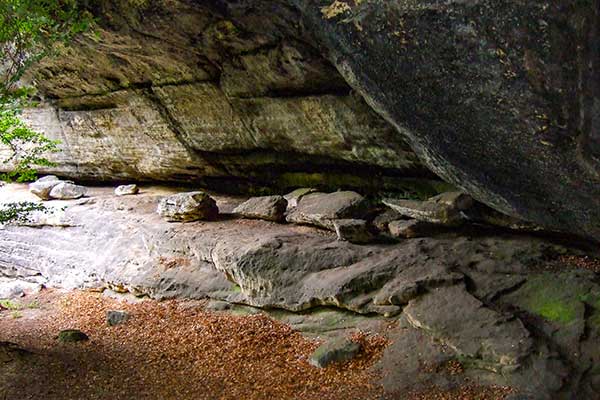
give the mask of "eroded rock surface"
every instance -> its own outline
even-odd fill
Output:
[[[191,222],[201,220],[208,220],[215,219],[219,212],[216,201],[206,193],[201,191],[191,192],[180,193],[168,196],[160,201],[157,208],[157,213],[166,220],[170,222]]]
[[[88,180],[195,182],[235,191],[319,185],[328,189],[344,183],[348,187],[391,185],[405,177],[434,176],[423,167],[405,141],[350,88],[334,67],[300,31],[298,14],[289,5],[273,2],[239,4],[240,9],[233,12],[244,20],[237,23],[225,4],[179,0],[167,3],[107,1],[102,0],[90,6],[98,19],[97,35],[80,37],[58,57],[45,59],[25,80],[36,82],[43,100],[39,107],[26,112],[25,117],[33,127],[60,141],[61,152],[50,156],[59,166],[47,169],[62,176]],[[349,173],[349,167],[355,164],[360,167]]]
[[[595,325],[600,289],[593,272],[575,271],[564,274],[543,270],[547,263],[563,253],[580,252],[539,238],[515,234],[491,235],[485,231],[448,233],[434,237],[407,239],[395,244],[358,245],[338,240],[334,233],[310,227],[231,218],[175,224],[164,221],[155,211],[160,200],[173,194],[173,190],[146,188],[139,196],[115,197],[112,188],[94,188],[89,200],[58,203],[71,223],[68,227],[53,226],[35,227],[7,225],[0,232],[0,275],[53,287],[105,289],[159,299],[172,298],[211,299],[261,308],[305,312],[324,306],[355,312],[365,317],[377,315],[401,319],[407,328],[445,345],[450,358],[458,359],[477,378],[514,387],[526,393],[537,393],[544,399],[566,399],[575,393],[590,399],[598,393],[593,383],[599,378],[593,368],[600,339]],[[230,214],[244,199],[216,196],[219,209],[226,215]],[[0,190],[33,196],[20,186],[9,185]],[[398,375],[398,387],[411,382]]]
[[[600,137],[596,120],[598,96],[597,2],[556,1],[551,3],[532,1],[507,2],[493,0],[471,1],[393,1],[292,0],[304,16],[307,32],[327,49],[330,58],[352,87],[361,93],[370,105],[409,138],[414,150],[433,171],[485,203],[505,213],[554,229],[600,238]]]
[[[279,222],[283,221],[285,218],[284,214],[287,208],[288,204],[287,200],[282,196],[264,196],[262,197],[251,198],[234,209],[233,213],[247,218],[262,219],[270,221]]]
[[[286,218],[288,222],[312,225],[335,231],[334,220],[339,219],[360,219],[366,216],[368,209],[367,201],[359,194],[355,192],[345,191],[331,193],[311,193],[301,197],[296,208],[290,211]]]

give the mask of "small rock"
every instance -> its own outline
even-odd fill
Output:
[[[62,330],[58,335],[58,340],[64,343],[69,343],[85,341],[89,340],[89,337],[83,332],[79,330],[74,329]]]
[[[9,342],[0,342],[0,365],[4,365],[10,362],[17,361],[22,359],[28,356],[32,355],[32,353],[20,347],[17,344]]]
[[[287,221],[293,223],[314,225],[334,231],[333,220],[340,219],[363,219],[366,215],[368,211],[366,200],[360,194],[349,191],[341,191],[332,193],[313,193],[303,196],[300,200],[297,207],[290,212],[287,217]]]
[[[527,231],[540,231],[544,229],[534,224],[505,214],[493,209],[490,207],[480,203],[476,203],[474,206],[465,211],[466,218],[474,222],[516,230]]]
[[[206,309],[206,310],[211,311],[215,311],[217,312],[229,310],[233,307],[230,303],[222,301],[212,301],[207,304]]]
[[[289,210],[298,206],[298,203],[301,198],[306,195],[309,194],[316,192],[316,189],[310,188],[299,188],[284,196],[285,200],[286,199],[288,203],[287,209]]]
[[[53,187],[49,194],[50,198],[54,199],[65,200],[69,200],[78,199],[86,195],[87,191],[86,187],[78,185],[68,182],[60,182],[59,184]]]
[[[401,220],[397,221],[393,221],[388,224],[388,228],[391,236],[398,238],[411,238],[426,237],[434,235],[438,233],[442,230],[442,226],[426,222],[415,220]]]
[[[43,180],[44,178],[39,180],[30,184],[29,187],[29,191],[38,197],[43,200],[50,200],[51,196],[50,194],[53,189],[62,182],[58,180]]]
[[[189,222],[201,220],[211,220],[217,218],[219,211],[215,201],[207,194],[201,191],[193,192],[181,193],[169,196],[160,201],[157,210],[158,214],[170,222]]]
[[[257,197],[251,198],[234,209],[233,213],[241,216],[247,218],[262,219],[270,221],[280,222],[284,220],[284,216],[287,206],[287,200],[281,196],[264,196],[262,197]]]
[[[50,182],[59,181],[60,183],[60,179],[57,176],[53,175],[48,175],[38,179],[36,182]]]
[[[107,322],[109,326],[114,326],[119,325],[127,321],[130,317],[129,313],[128,313],[124,311],[108,311],[107,314]]]
[[[400,220],[403,218],[403,215],[392,209],[388,208],[388,209],[381,213],[376,216],[373,221],[373,226],[381,233],[387,234],[389,231],[388,226],[390,222]]]
[[[339,240],[359,244],[363,244],[371,242],[374,238],[368,228],[367,222],[365,220],[351,219],[341,219],[339,220],[334,220],[333,222],[336,233]]]
[[[128,185],[124,185],[118,186],[115,190],[115,195],[118,196],[135,195],[139,193],[139,187],[135,184],[132,184]]]
[[[353,342],[348,339],[342,338],[327,342],[318,347],[311,356],[309,362],[312,365],[319,368],[324,368],[333,363],[344,362],[353,359],[361,351],[361,346],[357,343]]]
[[[38,283],[33,283],[15,279],[4,278],[0,278],[0,299],[9,299],[19,297],[29,294],[33,294],[38,293],[42,289],[42,285]]]
[[[461,224],[464,220],[464,216],[462,212],[466,210],[474,204],[473,199],[469,195],[459,192],[447,192],[431,198],[426,201],[421,201],[398,199],[386,199],[382,202],[392,209],[404,216],[422,221],[449,226],[456,226]]]

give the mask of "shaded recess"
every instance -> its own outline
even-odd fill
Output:
[[[84,181],[159,181],[178,184],[203,185],[225,192],[265,193],[308,185],[326,189],[352,188],[367,191],[401,191],[435,193],[437,177],[422,165],[407,143],[351,89],[336,69],[302,33],[301,17],[297,9],[282,2],[182,1],[167,2],[151,1],[135,6],[128,2],[104,1],[90,4],[90,10],[100,19],[96,34],[79,38],[58,57],[46,60],[28,78],[37,84],[43,104],[27,113],[30,124],[62,142],[63,152],[54,156],[58,166],[45,171]]]

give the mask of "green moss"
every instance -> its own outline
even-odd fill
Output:
[[[584,317],[584,304],[583,300],[589,293],[589,287],[585,285],[581,285],[579,281],[575,280],[571,280],[568,274],[561,275],[547,274],[531,277],[523,287],[513,295],[511,299],[515,304],[529,312],[539,316],[549,321],[562,325],[568,325]]]
[[[563,324],[569,324],[577,318],[577,307],[573,304],[561,301],[557,301],[550,299],[544,299],[538,303],[534,303],[533,310],[535,313],[540,315],[545,319]]]

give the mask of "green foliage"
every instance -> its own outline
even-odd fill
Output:
[[[28,68],[52,51],[55,43],[68,41],[75,35],[88,29],[92,19],[80,11],[76,0],[0,0],[0,51],[3,55],[2,81],[0,83],[0,99],[7,96],[10,98],[13,87],[23,75]]]
[[[5,107],[0,108],[0,143],[10,149],[10,155],[6,160],[0,160],[4,163],[12,163],[13,168],[9,173],[0,174],[0,180],[23,182],[35,180],[36,176],[36,171],[33,166],[51,166],[55,165],[43,156],[50,152],[57,152],[59,142],[51,140],[39,133],[34,131],[25,125],[19,117],[20,110],[17,108]]]
[[[8,310],[15,311],[20,311],[26,309],[36,309],[40,307],[39,301],[35,300],[29,303],[25,304],[7,299],[3,300],[0,300],[0,308],[4,308]]]
[[[38,211],[46,213],[49,211],[44,205],[38,203],[28,202],[22,202],[18,203],[10,203],[3,205],[0,209],[0,224],[11,223],[26,223],[30,222],[29,216],[31,212]]]
[[[13,311],[22,309],[20,304],[10,300],[6,299],[7,300],[0,300],[0,307],[10,310],[14,310]]]
[[[57,151],[58,142],[50,140],[40,133],[34,131],[25,125],[20,118],[22,108],[28,104],[27,98],[29,93],[27,89],[17,87],[18,82],[33,64],[52,52],[57,42],[66,42],[75,35],[88,29],[92,21],[90,17],[79,10],[77,0],[0,0],[0,52],[2,56],[0,63],[0,144],[8,148],[11,154],[8,158],[0,162],[12,164],[13,171],[0,175],[1,180],[25,182],[36,179],[36,171],[33,166],[52,166],[52,163],[45,158],[44,154]]]

